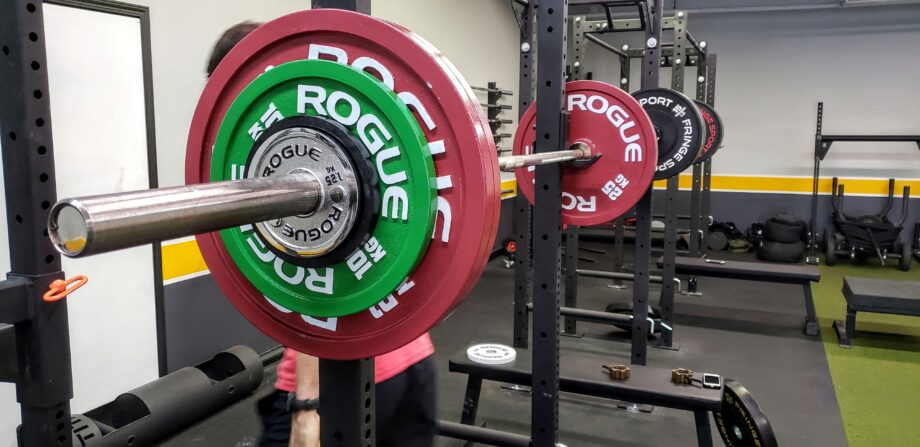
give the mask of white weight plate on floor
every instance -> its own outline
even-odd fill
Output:
[[[467,355],[468,359],[474,362],[482,364],[499,365],[510,363],[514,361],[516,357],[516,352],[514,348],[505,345],[490,343],[485,344],[479,344],[471,346],[467,349]]]

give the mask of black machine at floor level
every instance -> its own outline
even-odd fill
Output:
[[[806,264],[818,264],[817,250],[819,242],[817,228],[818,200],[819,192],[820,165],[829,152],[833,142],[914,142],[920,149],[920,135],[827,135],[822,133],[823,121],[823,102],[819,102],[817,109],[817,122],[815,139],[814,154],[813,186],[807,247],[808,251],[806,258]],[[825,249],[830,241],[825,234]],[[833,189],[832,194],[836,193],[836,184]]]
[[[84,414],[76,414],[71,417],[73,430],[72,441],[74,446],[95,446],[152,445],[182,428],[228,406],[232,403],[248,396],[260,386],[263,375],[263,364],[258,354],[247,346],[235,346],[216,355],[210,360],[194,367],[185,367],[121,395],[112,401]]]
[[[911,241],[913,255],[919,259],[920,259],[920,221],[914,224],[913,236],[912,237],[912,243]]]
[[[889,179],[888,194],[885,205],[879,213],[854,216],[845,213],[843,209],[844,185],[838,185],[838,179],[834,177],[831,201],[833,209],[833,227],[829,227],[824,233],[825,251],[825,264],[834,265],[840,256],[847,256],[852,260],[874,256],[877,257],[881,266],[885,266],[888,258],[893,257],[899,259],[899,268],[904,271],[908,271],[911,265],[912,249],[910,241],[901,241],[901,234],[909,209],[910,188],[906,185],[903,190],[901,218],[894,223],[887,217],[893,205],[894,179]]]

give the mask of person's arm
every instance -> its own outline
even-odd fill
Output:
[[[318,414],[316,410],[299,411],[292,414],[292,429],[290,447],[319,447],[320,443],[319,433],[320,429],[320,423]],[[318,358],[298,353],[296,357],[296,399],[300,400],[315,399],[319,397],[319,383]]]

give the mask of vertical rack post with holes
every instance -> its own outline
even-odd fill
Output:
[[[555,447],[558,440],[559,354],[559,290],[561,223],[561,166],[557,164],[537,166],[535,173],[535,191],[533,229],[533,258],[541,261],[533,264],[533,322],[534,342],[532,368],[531,442],[534,447]],[[566,39],[568,16],[568,0],[542,0],[535,9],[537,33],[536,99],[540,102],[536,114],[536,142],[533,149],[536,153],[563,150],[565,142],[566,116],[563,105],[566,53]]]
[[[675,292],[673,279],[676,275],[677,209],[677,200],[679,192],[679,175],[667,179],[667,187],[665,195],[665,220],[664,247],[662,269],[663,282],[659,302],[662,324],[673,328],[673,311]],[[671,69],[671,89],[680,92],[684,91],[684,75],[688,57],[687,47],[693,42],[687,31],[687,17],[685,13],[678,10],[670,20],[670,27],[673,31],[673,40],[670,53]],[[664,348],[673,348],[673,332],[665,329],[659,339],[658,346]],[[691,215],[696,213],[695,208],[691,205]],[[691,225],[691,240],[695,236]],[[696,166],[693,171],[696,175]]]
[[[660,1],[638,2],[604,4],[607,19],[591,21],[576,17],[574,28],[575,62],[580,64],[572,71],[577,78],[587,78],[587,72],[583,64],[588,40],[594,43],[619,57],[621,78],[619,83],[621,88],[628,91],[631,57],[642,57],[641,88],[652,88],[658,86],[661,50],[662,11]],[[636,206],[635,264],[634,271],[633,310],[631,318],[631,363],[643,365],[646,361],[647,345],[647,332],[649,328],[648,311],[648,293],[651,235],[651,188]],[[607,33],[644,31],[644,49],[631,50],[626,46],[617,48],[599,39],[596,35]],[[624,218],[616,219],[614,257],[616,270],[622,264]],[[635,19],[612,19],[611,7],[638,6],[639,17]],[[577,289],[577,271],[566,275],[566,290],[567,306],[573,306]],[[567,271],[576,270],[577,256],[567,256]],[[578,235],[570,228],[566,238],[572,240]],[[570,328],[567,318],[566,330],[574,333],[574,324]],[[567,246],[567,252],[578,245],[572,244]]]
[[[626,215],[614,219],[614,240],[612,272],[623,272],[625,268],[624,263],[624,253],[625,233]],[[631,59],[627,54],[627,57],[619,57],[620,65],[620,88],[627,92],[630,92]],[[621,279],[612,279],[608,287],[615,289],[623,289],[626,287]],[[628,45],[624,45],[623,50],[624,52],[628,50]]]
[[[707,240],[709,232],[709,226],[713,223],[711,215],[711,182],[713,157],[703,163],[702,197],[701,206],[701,216],[704,220],[702,228],[702,244]],[[715,95],[717,54],[706,54],[706,96],[704,101],[711,106],[715,107]]]
[[[690,208],[690,222],[689,255],[693,257],[705,257],[707,249],[706,244],[709,227],[712,223],[710,214],[711,172],[712,157],[702,163],[694,164],[692,180]],[[694,64],[697,68],[696,91],[696,99],[714,107],[715,78],[716,68],[716,55],[708,53],[705,49],[705,42],[699,42],[700,50],[696,52],[697,58]],[[689,62],[691,56],[687,56]]]
[[[653,186],[648,190],[636,207],[636,221],[634,255],[634,265],[633,306],[631,363],[646,365],[647,350],[649,283],[649,266],[651,259],[651,219]],[[645,23],[645,47],[641,65],[640,89],[657,88],[659,81],[659,66],[661,54],[662,4],[661,0],[648,0],[647,5],[647,15],[644,19]]]
[[[0,140],[3,156],[11,271],[0,285],[0,324],[11,324],[0,329],[0,346],[15,346],[15,362],[4,362],[7,366],[0,369],[0,380],[15,383],[22,423],[18,431],[18,444],[24,446],[51,446],[71,443],[70,399],[73,393],[67,301],[45,302],[42,297],[52,281],[63,278],[60,258],[45,233],[50,204],[56,202],[56,190],[42,1],[2,0],[0,4]]]
[[[702,214],[702,196],[703,168],[702,164],[695,163],[692,167],[692,178],[689,216],[690,220],[689,249],[689,255],[693,257],[701,257],[704,243],[701,226],[704,225]],[[706,80],[707,72],[706,53],[700,52],[696,61],[697,73],[695,95],[695,99],[701,101],[706,102]]]
[[[529,316],[527,306],[531,301],[532,295],[532,233],[531,229],[532,219],[532,209],[530,201],[519,191],[514,198],[514,213],[512,219],[512,232],[517,244],[517,250],[515,255],[514,302],[513,347],[526,349],[529,345]],[[519,84],[518,112],[520,117],[531,104],[533,96],[533,65],[535,50],[534,23],[535,19],[533,3],[524,4],[519,17],[520,31]]]
[[[375,395],[374,358],[357,360],[319,360],[320,394],[323,401],[333,405],[323,405],[320,432],[321,444],[326,447],[374,447],[376,443],[375,422]],[[333,8],[350,10],[369,15],[371,11],[371,0],[313,0],[312,8]]]
[[[705,66],[704,83],[706,96],[714,92],[715,55],[708,53],[705,45],[695,40],[687,29],[687,13],[678,10],[674,16],[661,19],[661,29],[673,30],[674,43],[659,43],[657,67],[672,67],[671,89],[683,92],[684,86],[684,71],[686,66]],[[661,315],[662,332],[656,347],[663,348],[672,348],[673,308],[675,289],[675,272],[674,263],[677,252],[676,245],[678,216],[677,211],[677,200],[679,192],[679,176],[667,180],[667,188],[665,192],[665,215],[664,252],[662,258],[662,287],[659,303]],[[709,178],[702,175],[708,168],[704,166],[698,171],[694,170],[695,183],[699,183],[701,190],[696,198],[691,197],[694,203],[690,210],[691,238],[706,234],[700,227],[707,226],[701,222],[708,220],[709,192]],[[629,58],[648,58],[648,51],[640,49],[626,49]],[[703,94],[698,86],[697,95]],[[621,26],[627,26],[629,22],[624,22]],[[648,87],[657,87],[657,83]],[[696,214],[697,220],[692,219]]]

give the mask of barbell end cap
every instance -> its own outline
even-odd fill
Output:
[[[48,221],[48,234],[56,250],[67,257],[76,258],[85,254],[85,249],[89,244],[93,231],[92,224],[79,199],[66,199],[56,203],[50,210]]]

